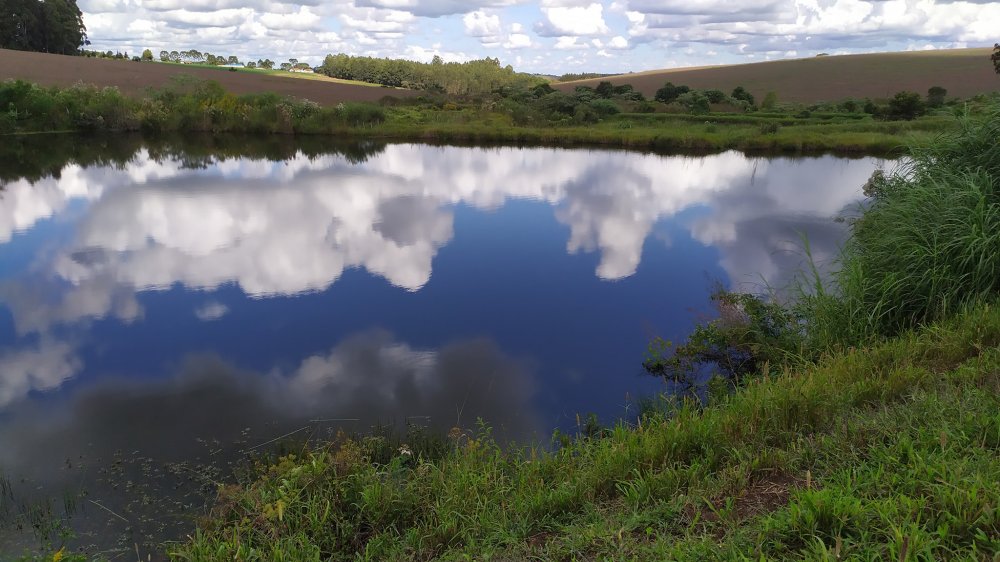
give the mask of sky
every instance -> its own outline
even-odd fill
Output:
[[[292,57],[318,66],[326,54],[339,53],[429,61],[435,54],[450,62],[495,57],[521,71],[551,74],[582,72],[620,73],[665,68],[809,57],[820,53],[835,54],[991,46],[1000,36],[1000,2],[928,0],[338,0],[308,0],[302,4],[270,0],[78,0],[93,49],[130,52],[196,49],[218,55],[237,55],[242,60],[270,59],[280,62]]]

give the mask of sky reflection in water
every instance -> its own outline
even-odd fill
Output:
[[[192,453],[196,437],[232,440],[250,426],[260,442],[314,418],[358,418],[353,430],[421,415],[441,429],[485,418],[508,437],[545,439],[554,426],[571,427],[577,413],[597,412],[606,419],[626,414],[626,397],[659,390],[659,382],[642,376],[640,364],[649,336],[682,337],[706,306],[712,281],[781,287],[803,263],[800,234],[807,234],[815,260],[828,263],[845,236],[845,225],[832,220],[857,205],[861,186],[881,162],[874,159],[763,159],[732,152],[702,157],[667,157],[610,151],[391,145],[363,162],[333,154],[274,161],[235,157],[192,169],[180,158],[152,158],[142,149],[122,168],[67,164],[57,178],[8,180],[0,201],[0,465],[9,471],[54,472],[60,458],[142,448],[156,457],[182,459]]]

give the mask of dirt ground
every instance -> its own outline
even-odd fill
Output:
[[[608,78],[614,84],[630,84],[650,97],[667,81],[697,89],[717,88],[728,93],[737,86],[744,85],[760,102],[768,92],[776,92],[779,101],[810,103],[848,98],[887,98],[904,89],[925,95],[931,86],[940,86],[948,89],[948,96],[966,98],[981,93],[1000,90],[1000,77],[995,73],[990,60],[991,48],[953,50],[833,56],[726,66],[644,72]],[[565,83],[554,86],[569,92],[577,85],[596,86],[602,79],[592,79]]]
[[[303,79],[244,72],[231,72],[225,69],[197,68],[178,64],[124,61],[6,50],[0,49],[0,79],[22,79],[45,85],[68,86],[81,81],[102,86],[116,86],[126,94],[142,94],[147,87],[162,87],[170,82],[171,77],[186,73],[199,78],[217,81],[228,91],[238,94],[270,92],[314,101],[323,105],[332,105],[347,101],[376,101],[386,96],[407,97],[419,94],[413,91]]]

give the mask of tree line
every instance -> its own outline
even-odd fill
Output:
[[[342,53],[335,55],[328,55],[317,71],[334,78],[375,83],[390,87],[403,87],[447,94],[468,95],[488,93],[504,87],[528,87],[545,81],[541,78],[528,74],[515,72],[511,65],[502,66],[498,58],[487,58],[465,62],[444,62],[438,55],[429,63],[400,59],[377,58],[364,56],[353,56]]]
[[[81,12],[74,0],[0,0],[0,48],[70,55],[79,54],[81,46],[89,44]]]

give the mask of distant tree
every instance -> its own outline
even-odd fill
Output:
[[[762,101],[761,108],[769,111],[774,110],[777,104],[778,98],[776,93],[770,90],[765,96],[764,100]],[[752,100],[750,103],[752,104]]]
[[[229,55],[227,59],[227,64],[231,65],[235,65],[239,64],[239,60],[237,56],[233,55]]]
[[[245,66],[247,67],[245,68],[253,69],[257,68],[257,63],[256,63],[253,61],[248,61]]]
[[[623,84],[621,85],[617,85],[613,87],[613,94],[617,96],[627,96],[634,91],[634,87],[630,84]]]
[[[266,60],[261,61],[259,66],[262,68],[270,70],[271,69],[273,69],[275,62],[269,59],[264,59]]]
[[[995,43],[994,49],[991,58],[996,73],[1000,74],[1000,43]]]
[[[147,48],[142,52],[141,59],[143,61],[152,61],[153,59],[153,54],[151,50]]]
[[[80,54],[82,46],[89,45],[81,12],[74,0],[0,0],[0,48],[62,54]]]
[[[943,106],[947,95],[947,89],[939,86],[933,86],[928,90],[927,97],[927,106],[931,108],[937,108]]]
[[[699,91],[695,90],[683,94],[677,98],[677,102],[687,108],[692,114],[699,115],[710,113],[710,104],[706,95]]]
[[[576,86],[574,89],[574,95],[578,101],[586,103],[598,98],[597,94],[594,88],[587,86]]]
[[[737,86],[733,91],[731,95],[732,99],[744,101],[751,106],[753,106],[755,101],[753,95],[742,86]]]
[[[556,92],[556,91],[549,83],[545,82],[538,85],[531,89],[531,92],[534,97],[539,98],[543,97],[546,95]]]
[[[919,93],[904,91],[898,93],[889,101],[887,117],[895,119],[911,120],[926,113],[926,107]]]
[[[162,50],[159,54],[159,58],[161,62],[169,62],[170,58],[170,54],[168,51]]]
[[[691,91],[688,86],[676,86],[670,82],[667,82],[663,87],[657,90],[654,96],[654,100],[664,103],[670,103],[676,100],[680,96]]]
[[[284,62],[280,64],[280,69],[284,71],[288,71],[292,68],[292,64],[289,62]]]
[[[614,94],[614,85],[609,81],[602,81],[596,86],[595,91],[596,95],[601,98],[607,99],[611,98]]]
[[[704,93],[710,103],[716,103],[714,104],[722,103],[726,100],[726,96],[727,97],[723,91],[716,89],[705,90]]]
[[[443,58],[438,55],[434,55],[431,62],[432,65],[437,66],[443,65],[444,63]]]
[[[179,51],[174,50],[169,53],[169,60],[172,62],[176,62],[174,63],[180,62],[181,59]]]

